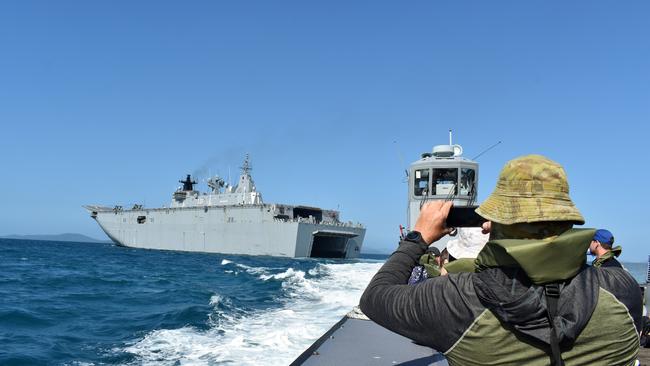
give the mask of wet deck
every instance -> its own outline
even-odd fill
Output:
[[[408,339],[384,328],[369,320],[355,319],[346,316],[334,326],[293,362],[291,366],[303,365],[308,366],[341,365],[392,365],[415,366],[449,366],[443,355],[428,347],[420,346]]]
[[[638,357],[641,366],[650,366],[650,348],[646,348],[642,347],[640,350]]]
[[[372,365],[433,366],[449,366],[442,354],[428,347],[417,345],[410,340],[386,329],[369,320],[358,319],[345,316],[293,362],[290,366],[361,365],[359,366]],[[650,348],[641,347],[638,357],[641,366],[650,366]]]

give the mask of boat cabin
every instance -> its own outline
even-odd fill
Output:
[[[423,153],[420,159],[410,165],[408,173],[408,193],[407,228],[411,229],[417,219],[421,207],[427,200],[452,200],[455,206],[466,206],[474,204],[477,196],[478,178],[478,163],[469,159],[462,157],[463,150],[460,145],[452,145],[450,140],[450,145],[438,145],[433,147],[432,152]]]

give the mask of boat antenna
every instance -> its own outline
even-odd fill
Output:
[[[452,129],[449,129],[449,145],[452,146],[453,146],[452,139]]]
[[[502,141],[498,141],[498,142],[492,145],[471,159],[471,160],[475,160],[482,155],[495,147],[502,143]]]
[[[395,146],[396,151],[402,167],[406,166],[405,165],[404,162],[403,155],[402,155],[396,140],[394,140],[393,143]],[[407,181],[409,176],[408,169],[404,169],[404,171],[407,179]]]

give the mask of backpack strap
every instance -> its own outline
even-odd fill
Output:
[[[547,314],[550,326],[550,333],[551,361],[551,366],[564,366],[564,362],[562,358],[559,342],[556,329],[554,325],[554,320],[557,314],[558,301],[560,294],[560,290],[559,283],[549,283],[544,286],[547,305]]]

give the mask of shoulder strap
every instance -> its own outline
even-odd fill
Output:
[[[554,325],[554,320],[557,314],[557,308],[560,292],[560,288],[558,283],[545,284],[545,293],[547,305],[547,314],[550,326],[550,343],[552,355],[551,358],[551,366],[565,366],[561,356],[561,352],[556,329]]]

